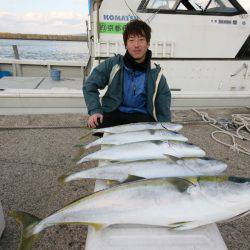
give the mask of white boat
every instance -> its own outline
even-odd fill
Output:
[[[87,26],[88,35],[89,59],[87,65],[82,62],[61,62],[7,59],[0,59],[0,70],[10,70],[15,77],[11,80],[4,78],[0,80],[0,114],[51,113],[80,112],[86,113],[86,108],[81,91],[83,78],[87,76],[92,69],[105,59],[119,53],[123,55],[125,51],[122,37],[122,31],[127,22],[132,19],[139,18],[149,23],[152,29],[151,49],[153,54],[153,62],[161,65],[172,92],[172,109],[184,109],[194,107],[204,108],[211,107],[250,107],[250,17],[246,10],[241,6],[237,0],[120,0],[113,1],[101,0],[89,0],[90,11]],[[49,80],[49,70],[54,67],[61,69],[63,81],[55,82]]]
[[[173,108],[202,107],[250,106],[250,74],[249,70],[250,64],[250,18],[246,10],[235,0],[127,0],[105,1],[95,0],[90,11],[88,42],[91,49],[90,58],[88,65],[90,69],[97,65],[105,59],[117,53],[123,54],[125,51],[122,39],[122,31],[128,20],[138,18],[148,22],[152,29],[151,49],[153,54],[153,61],[162,67],[173,95]]]

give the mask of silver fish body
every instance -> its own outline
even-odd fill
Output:
[[[158,141],[147,141],[145,142],[141,142],[131,143],[113,146],[109,148],[100,150],[86,156],[79,160],[78,164],[89,161],[94,160],[101,160],[118,161],[125,162],[142,160],[157,159],[165,159],[171,156],[179,158],[188,157],[205,157],[205,152],[197,146],[189,143],[180,142],[174,141],[168,141],[164,142]]]
[[[188,181],[175,179],[159,179],[145,180],[123,185],[91,195],[65,208],[43,220],[37,227],[35,231],[36,233],[45,227],[50,226],[59,222],[75,222],[79,221],[100,224],[107,226],[115,224],[141,224],[163,226],[167,226],[171,227],[171,225],[180,222],[185,222],[181,229],[187,229],[210,223],[228,219],[248,211],[250,208],[250,183],[237,183],[224,180],[219,177],[214,181],[213,177],[202,180],[201,176],[199,181],[193,184]]]
[[[196,177],[180,179],[178,178],[167,178],[144,180],[123,184],[112,188],[103,190],[74,202],[62,209],[42,220],[23,212],[13,212],[12,216],[27,225],[22,236],[23,244],[22,242],[23,249],[32,238],[32,236],[53,225],[65,223],[81,223],[91,225],[95,228],[101,228],[116,224],[134,224],[160,226],[164,226],[176,230],[182,230],[191,229],[199,226],[221,221],[224,221],[237,216],[249,213],[250,205],[250,179],[231,177]]]
[[[112,180],[120,182],[123,182],[129,179],[130,176],[145,178],[150,179],[154,178],[173,177],[186,177],[191,176],[216,175],[222,172],[227,168],[226,164],[220,161],[214,159],[206,158],[195,158],[193,159],[187,159],[177,160],[177,162],[171,162],[168,160],[150,160],[144,161],[126,162],[112,163],[101,167],[97,167],[80,171],[61,178],[61,181],[66,182],[88,178],[89,179],[95,179]]]
[[[141,123],[133,123],[104,128],[97,129],[93,129],[92,132],[95,133],[100,132],[105,133],[103,132],[110,133],[120,133],[136,131],[152,129],[155,130],[161,129],[159,130],[165,129],[170,131],[174,131],[176,132],[182,129],[183,126],[181,124],[177,124],[165,122],[143,122]]]
[[[160,130],[146,130],[129,132],[114,134],[108,135],[104,137],[97,139],[96,141],[92,142],[85,146],[86,150],[87,149],[94,146],[101,145],[119,145],[129,143],[144,141],[151,141],[153,140],[166,141],[168,140],[181,141],[185,142],[189,140],[184,136],[176,132],[166,130],[162,130],[158,129]]]

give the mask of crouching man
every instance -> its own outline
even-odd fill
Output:
[[[83,86],[83,91],[89,115],[88,124],[90,128],[115,126],[123,124],[139,122],[152,122],[156,121],[163,122],[167,122],[171,121],[170,104],[171,106],[171,94],[165,78],[159,65],[151,63],[152,52],[148,49],[150,45],[151,33],[151,28],[145,22],[138,20],[133,20],[128,23],[123,34],[123,38],[126,50],[125,56],[117,55],[106,60],[95,68],[85,82]],[[108,86],[107,91],[100,102],[98,89],[103,89]]]

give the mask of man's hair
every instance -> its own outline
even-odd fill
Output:
[[[129,36],[134,35],[140,35],[146,38],[147,43],[149,43],[151,38],[151,30],[150,26],[146,23],[140,20],[136,20],[129,21],[125,27],[124,33],[123,34],[123,38],[125,46],[126,46]]]

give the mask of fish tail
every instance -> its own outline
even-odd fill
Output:
[[[80,159],[77,163],[78,164],[79,164],[90,161],[91,160],[87,157],[84,157]]]
[[[85,152],[85,149],[84,148],[80,148],[78,152],[74,157],[73,160],[74,162],[79,161],[79,160]]]
[[[80,148],[85,147],[85,144],[77,144],[72,146],[75,148]]]
[[[88,149],[92,147],[92,146],[96,146],[95,145],[92,141],[92,143],[90,143],[84,146],[85,149]]]
[[[19,245],[19,250],[30,250],[32,247],[33,243],[37,240],[38,236],[38,233],[34,233],[34,229],[37,224],[41,221],[41,219],[28,213],[23,212],[19,211],[11,211],[8,215],[14,218],[21,224],[22,224],[23,228],[21,236],[21,241]]]
[[[61,184],[65,184],[63,183],[68,182],[67,179],[69,175],[62,175],[58,178],[58,182]]]
[[[81,140],[82,140],[86,138],[87,137],[92,134],[92,131],[90,131],[88,132],[78,139]]]

